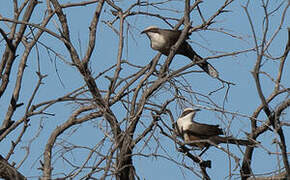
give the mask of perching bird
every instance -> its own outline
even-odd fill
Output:
[[[255,146],[257,143],[253,141],[238,139],[236,139],[230,136],[218,136],[224,134],[221,128],[219,128],[219,125],[214,125],[204,124],[193,121],[193,119],[197,111],[201,111],[199,109],[187,108],[186,108],[175,124],[176,126],[176,130],[179,136],[181,136],[185,143],[190,145],[193,146],[199,147],[200,149],[207,148],[205,149],[206,151],[211,144],[205,141],[207,140],[211,141],[210,142],[215,144],[226,143],[241,145],[246,146],[248,145]],[[195,142],[200,140],[206,140],[202,142]]]
[[[150,26],[140,33],[142,34],[144,33],[147,35],[150,40],[151,46],[151,48],[158,51],[167,56],[169,55],[171,47],[178,41],[180,35],[181,35],[182,31],[178,30],[161,29],[155,26]],[[187,42],[188,41],[184,40],[177,50],[175,54],[180,54],[185,56],[192,60],[193,61],[201,61],[203,58],[198,55]],[[217,79],[219,75],[217,71],[212,65],[207,62],[198,63],[198,65],[206,72],[211,76]],[[189,34],[188,34],[186,39],[188,39]]]

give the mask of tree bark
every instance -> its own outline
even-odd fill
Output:
[[[2,178],[6,180],[26,180],[26,178],[12,166],[0,155],[0,178]]]
[[[121,146],[120,151],[117,156],[117,170],[116,179],[119,180],[134,180],[135,178],[135,169],[133,165],[132,156],[132,151],[133,147],[131,145],[132,142],[131,137],[127,136],[128,137],[125,137],[122,143],[122,148]]]

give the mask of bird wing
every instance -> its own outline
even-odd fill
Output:
[[[189,133],[189,134],[203,138],[207,138],[213,136],[221,135],[224,134],[221,128],[219,128],[219,125],[213,125],[205,124],[194,122],[192,122],[192,123],[189,127],[185,132]]]
[[[175,30],[163,29],[164,32],[165,30],[168,34],[169,35],[165,37],[168,38],[169,38],[169,42],[172,42],[172,44],[170,44],[170,47],[175,44],[178,40],[182,32],[181,30]],[[189,39],[189,35],[191,34],[188,34],[186,38],[187,39]]]

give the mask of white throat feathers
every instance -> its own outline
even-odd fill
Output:
[[[151,40],[151,45],[152,49],[157,50],[157,51],[163,48],[164,47],[166,42],[163,36],[158,33],[154,32],[147,32],[147,34]]]
[[[192,118],[194,117],[195,113],[196,112],[193,112],[186,115],[187,116],[182,117],[177,120],[177,124],[180,132],[185,131],[189,129],[190,129],[190,127],[192,123]]]

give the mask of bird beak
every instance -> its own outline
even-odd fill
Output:
[[[201,111],[201,109],[194,109],[195,112]]]
[[[146,33],[146,30],[143,30],[140,34]]]

